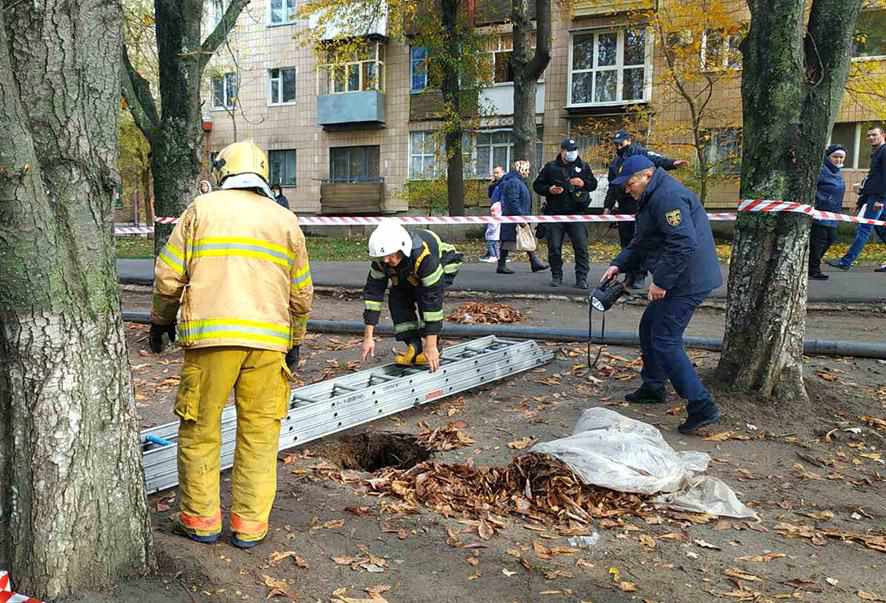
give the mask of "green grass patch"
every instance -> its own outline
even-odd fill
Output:
[[[143,259],[141,258],[153,259],[153,239],[141,236],[120,236],[115,237],[117,258],[136,259]]]
[[[363,238],[341,238],[310,236],[306,240],[309,257],[313,261],[368,261],[367,253],[367,240]],[[153,240],[138,236],[116,238],[117,258],[153,258]],[[620,252],[618,242],[608,237],[601,240],[590,240],[588,248],[589,254],[592,262],[608,262]],[[877,240],[871,239],[858,260],[863,263],[878,264],[886,263],[886,245]],[[463,253],[467,262],[474,262],[485,253],[485,245],[483,240],[472,239],[455,243],[456,247]],[[718,242],[716,246],[718,257],[722,263],[728,263],[731,253],[731,244]],[[850,244],[836,243],[830,249],[825,258],[830,259],[840,258],[847,250]],[[570,243],[564,242],[563,253],[565,261],[574,261],[574,255]],[[542,240],[539,251],[543,258],[547,256],[547,248]],[[519,253],[514,253],[515,261],[524,261],[526,257]]]

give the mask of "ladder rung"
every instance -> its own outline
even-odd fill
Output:
[[[446,361],[446,370],[432,373],[425,368],[400,367],[390,364],[304,386],[292,392],[287,417],[282,420],[278,450],[285,450],[381,418],[537,367],[553,359],[553,353],[540,347],[533,341],[511,341],[489,336],[446,348],[440,356]],[[177,485],[177,422],[146,429],[141,434],[143,439],[153,436],[172,441],[172,445],[149,447],[143,452],[147,492],[151,494]],[[222,426],[221,468],[226,469],[232,466],[236,439],[236,408],[228,406],[223,410]],[[373,379],[383,382],[379,389],[374,390]]]

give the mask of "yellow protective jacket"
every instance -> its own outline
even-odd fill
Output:
[[[313,289],[305,241],[296,216],[270,199],[248,190],[229,189],[198,196],[182,215],[155,263],[152,323],[169,324],[177,320],[177,342],[183,347],[191,349],[220,346],[239,346],[285,352],[304,338],[308,316],[312,306]]]

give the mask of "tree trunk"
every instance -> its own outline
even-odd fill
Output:
[[[136,73],[124,51],[121,78],[123,92],[136,123],[145,135],[151,147],[151,165],[154,182],[154,211],[158,217],[178,217],[196,195],[200,173],[203,141],[202,122],[201,80],[206,64],[233,28],[240,13],[251,0],[231,0],[221,20],[207,38],[201,43],[202,0],[154,0],[162,118],[158,111],[147,81]],[[155,231],[155,256],[171,234],[173,225],[158,225]]]
[[[743,66],[742,90],[744,139],[741,192],[742,198],[780,199],[810,204],[814,203],[815,183],[823,158],[823,151],[841,99],[848,74],[851,40],[862,0],[814,0],[807,27],[803,0],[750,0],[749,5],[752,17],[750,31],[742,44]],[[801,363],[805,328],[809,218],[800,214],[782,213],[770,215],[743,213],[738,217],[730,267],[724,346],[717,372],[719,379],[737,389],[756,393],[766,398],[807,400]]]
[[[535,52],[530,56],[530,35],[533,29],[529,14],[528,0],[513,0],[512,8],[513,36],[513,49],[511,64],[514,82],[514,114],[513,119],[514,159],[529,160],[537,170],[542,166],[536,166],[535,144],[537,139],[536,112],[535,100],[538,78],[542,75],[550,60],[551,44],[551,19],[550,0],[537,0],[535,17],[537,31]]]
[[[162,217],[178,217],[196,195],[199,176],[202,138],[200,84],[204,64],[200,53],[203,4],[202,0],[155,0],[155,14],[162,116],[160,123],[149,138],[152,152],[152,172],[154,177],[155,213]],[[168,238],[174,225],[156,224],[154,243],[156,256]]]
[[[444,59],[441,89],[446,111],[449,115],[445,137],[447,160],[447,192],[449,215],[454,216],[464,216],[464,182],[462,140],[464,131],[461,125],[461,92],[458,54],[461,47],[461,27],[458,22],[460,0],[441,0],[441,10],[444,36],[448,36],[447,55]]]
[[[107,58],[119,56],[121,45],[121,16],[118,2],[82,4],[51,0],[41,3],[13,3],[0,12],[0,130],[7,136],[0,150],[0,347],[0,558],[16,578],[21,591],[50,600],[79,591],[107,588],[121,577],[150,571],[154,565],[138,429],[121,315],[114,254],[112,204],[116,159],[116,111],[119,104],[118,66]]]

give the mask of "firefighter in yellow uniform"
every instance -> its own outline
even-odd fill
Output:
[[[368,244],[368,251],[372,261],[363,294],[364,302],[364,336],[362,348],[362,361],[374,355],[374,329],[378,323],[386,290],[388,290],[389,304],[396,339],[407,344],[406,351],[395,355],[395,363],[403,366],[416,365],[429,367],[433,373],[439,366],[438,334],[442,331],[444,289],[451,285],[462,263],[463,255],[452,245],[441,240],[434,232],[427,230],[408,231],[396,220],[384,220],[371,235]]]
[[[287,416],[292,372],[296,369],[313,297],[313,288],[303,233],[294,214],[278,205],[268,186],[268,161],[263,151],[251,142],[239,142],[222,149],[212,167],[220,189],[197,197],[185,211],[156,261],[150,343],[152,351],[161,352],[163,333],[186,350],[174,412],[179,416],[178,457],[180,507],[175,530],[198,542],[216,543],[222,528],[220,505],[220,481],[221,413],[233,388],[237,413],[236,445],[232,478],[231,543],[240,548],[252,548],[265,537],[276,488],[276,459],[281,419]]]

